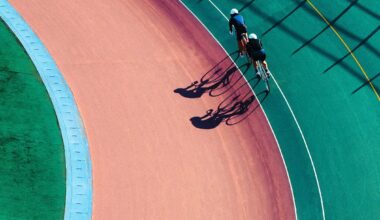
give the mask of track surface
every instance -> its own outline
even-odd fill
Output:
[[[380,18],[376,9],[380,7],[380,1],[364,0],[346,1],[338,0],[334,1],[294,0],[289,1],[273,0],[269,3],[264,0],[206,0],[200,1],[182,0],[193,12],[206,25],[227,51],[233,51],[237,49],[233,43],[234,39],[228,35],[226,18],[232,7],[238,8],[247,21],[248,29],[262,37],[264,45],[268,53],[268,59],[273,77],[271,81],[272,89],[270,94],[263,104],[265,110],[281,147],[291,179],[299,219],[323,219],[323,213],[327,219],[380,219],[380,213],[378,207],[380,196],[380,167],[378,161],[380,157],[380,137],[377,132],[380,125],[380,103],[375,92],[379,90],[380,81],[379,72],[380,56],[378,45],[380,45]],[[365,77],[364,69],[372,84],[372,88]],[[328,26],[317,11],[330,22]],[[305,142],[300,138],[301,129],[305,138]],[[355,55],[357,63],[347,48]],[[298,121],[299,127],[295,126],[295,117]],[[254,91],[261,91],[260,84]],[[294,113],[294,118],[290,113],[290,107]],[[306,152],[306,142],[310,153]],[[285,103],[284,95],[290,104]],[[316,169],[312,169],[312,161]],[[279,91],[280,86],[284,96]],[[279,87],[274,83],[275,78]]]
[[[187,99],[172,92],[179,87],[185,87],[193,81],[198,80],[226,56],[209,35],[179,3],[172,1],[143,0],[137,1],[106,0],[100,1],[83,0],[77,1],[12,0],[11,2],[33,28],[52,54],[71,88],[78,104],[87,132],[93,162],[94,192],[93,219],[290,219],[294,218],[293,204],[287,177],[276,143],[262,111],[259,107],[243,122],[233,126],[219,125],[216,129],[204,130],[195,128],[188,119],[193,116],[202,116],[209,107],[214,109],[232,94],[249,94],[249,88],[239,78],[237,73],[233,78],[237,85],[215,99],[205,95],[199,99]],[[225,59],[219,66],[224,70],[230,65]],[[257,106],[256,100],[251,106]]]

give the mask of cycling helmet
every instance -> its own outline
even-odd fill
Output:
[[[238,14],[239,13],[237,9],[236,8],[233,8],[232,10],[231,8],[230,15]]]
[[[257,35],[254,33],[250,33],[252,34],[249,34],[248,38],[251,39],[257,39]]]

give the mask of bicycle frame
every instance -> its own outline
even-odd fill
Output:
[[[270,90],[269,82],[268,78],[269,79],[267,74],[263,66],[262,62],[258,60],[257,62],[256,60],[257,68],[257,69],[259,73],[260,77],[265,83],[266,87],[266,91],[269,92]]]

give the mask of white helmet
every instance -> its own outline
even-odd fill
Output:
[[[251,39],[257,39],[257,35],[254,33],[250,33],[252,34],[249,34],[248,38]]]
[[[239,13],[237,9],[236,8],[233,8],[232,10],[231,8],[230,15],[238,14]]]

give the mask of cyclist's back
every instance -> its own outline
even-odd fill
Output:
[[[254,65],[255,71],[258,72],[257,69],[257,65],[256,61],[261,61],[266,72],[269,78],[270,73],[266,60],[266,53],[261,41],[257,36],[256,34],[252,33],[248,36],[248,38],[249,40],[246,46],[247,51],[248,55],[252,60]]]
[[[244,44],[245,46],[247,35],[247,28],[244,22],[244,20],[243,16],[239,14],[238,10],[234,8],[234,9],[231,10],[230,14],[231,16],[229,20],[229,31],[231,35],[234,27],[236,34],[237,44],[238,42],[239,55],[242,56],[245,49]]]
[[[262,50],[263,50],[263,48],[262,43],[260,39],[249,39],[249,41],[246,46],[247,50],[248,53],[250,57],[253,57],[253,54],[258,52]]]
[[[230,30],[232,30],[232,26],[234,26],[237,32],[241,34],[241,33],[245,33],[247,32],[245,22],[244,24],[244,19],[242,15],[238,14],[234,14],[233,16],[232,14],[229,22],[230,24]]]

